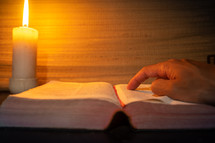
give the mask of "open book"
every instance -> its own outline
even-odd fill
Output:
[[[0,108],[0,127],[22,127],[45,128],[58,128],[81,129],[93,129],[102,130],[107,128],[110,124],[114,116],[118,112],[122,112],[126,114],[132,126],[137,129],[190,129],[215,128],[215,107],[204,105],[188,103],[173,100],[165,96],[155,96],[149,89],[150,85],[142,85],[136,90],[126,90],[126,84],[115,85],[114,88],[111,84],[104,82],[79,83],[67,82],[52,81],[46,84],[24,92],[19,94],[11,95],[4,101]]]

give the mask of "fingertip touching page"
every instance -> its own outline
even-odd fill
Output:
[[[146,102],[158,103],[167,104],[186,104],[186,103],[178,101],[176,101],[166,96],[158,96],[153,93],[150,88],[151,84],[142,84],[135,90],[128,90],[126,84],[120,84],[115,86],[116,89],[119,97],[122,102],[126,105],[130,103],[139,101]]]

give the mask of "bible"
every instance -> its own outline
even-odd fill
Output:
[[[166,96],[155,96],[150,89],[150,84],[142,84],[135,90],[127,90],[126,84],[120,84],[113,86],[111,84],[104,82],[100,82],[80,83],[70,82],[50,81],[48,83],[18,94],[9,95],[5,101],[2,104],[0,108],[0,127],[19,127],[42,128],[52,128],[75,129],[84,129],[103,130],[108,128],[116,114],[122,112],[126,115],[133,128],[138,129],[206,129],[215,127],[215,107],[207,105],[190,103],[183,102],[171,99]]]

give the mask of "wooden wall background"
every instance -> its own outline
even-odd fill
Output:
[[[215,5],[214,0],[29,0],[30,10],[30,26],[39,31],[38,52],[38,61],[37,75],[40,85],[50,80],[74,81],[78,82],[101,81],[109,82],[113,84],[122,83],[127,83],[134,74],[145,65],[152,64],[172,58],[186,58],[203,61],[206,61],[206,55],[215,53]],[[9,79],[11,75],[12,61],[12,28],[22,25],[23,0],[0,0],[0,90],[4,90],[8,89]]]

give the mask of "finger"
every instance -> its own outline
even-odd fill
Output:
[[[173,86],[173,82],[172,80],[158,79],[154,81],[153,80],[151,87],[152,92],[157,95],[164,96],[164,95],[168,96],[171,95],[172,92],[174,88]]]
[[[167,78],[167,75],[165,75],[169,72],[167,72],[169,68],[168,67],[167,63],[165,62],[166,63],[161,63],[157,64],[144,67],[130,80],[128,84],[127,89],[131,89],[129,90],[135,89],[143,82],[147,79],[151,77]]]

